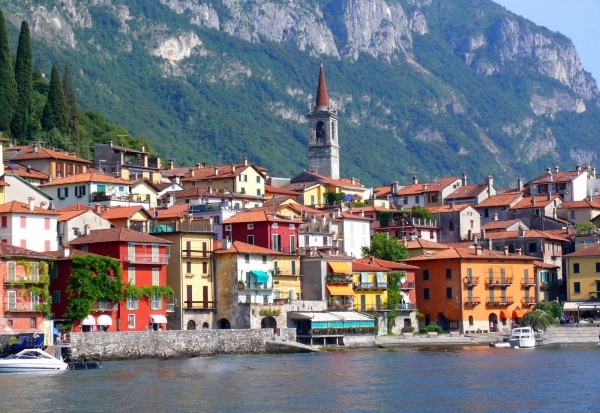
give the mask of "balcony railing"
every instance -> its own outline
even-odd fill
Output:
[[[600,291],[596,291],[594,292],[589,292],[589,299],[592,300],[596,300],[600,299]]]
[[[355,282],[354,284],[354,288],[357,289],[373,289],[371,290],[387,289],[388,287],[388,283],[386,282]]]
[[[184,306],[183,309],[186,310],[209,310],[216,309],[217,303],[216,301],[185,301],[183,302]]]
[[[129,202],[148,203],[149,201],[145,196],[134,194],[108,194],[101,193],[95,194],[90,195],[90,202],[120,201],[121,202]]]
[[[380,304],[381,305],[373,304],[367,304],[363,305],[359,304],[355,304],[354,306],[354,310],[357,311],[381,311],[386,310],[388,309],[384,307]]]
[[[282,268],[279,267],[275,268],[275,275],[288,276],[298,276],[300,275],[296,269],[295,268],[293,272],[290,268]]]
[[[540,288],[546,290],[548,290],[553,289],[558,287],[558,283],[556,282],[541,282],[540,284]]]
[[[43,303],[34,304],[30,302],[20,302],[16,303],[4,303],[4,312],[42,312],[41,306]]]
[[[506,306],[510,305],[514,303],[514,301],[512,297],[495,297],[493,298],[488,298],[486,302],[487,306]]]
[[[468,306],[475,306],[481,304],[481,301],[480,297],[471,297],[465,299],[465,305]]]
[[[524,279],[521,281],[521,285],[524,287],[536,286],[536,281],[532,278],[526,278],[528,279]]]
[[[119,307],[119,303],[117,302],[108,301],[104,302],[103,301],[99,301],[94,304],[92,311],[118,311]]]
[[[465,277],[464,278],[464,282],[465,286],[475,286],[479,285],[479,277],[469,276]]]
[[[251,281],[252,282],[238,282],[238,289],[241,290],[271,290],[273,287],[272,282],[267,282],[259,283]]]
[[[413,282],[402,282],[400,285],[400,289],[405,290],[411,290],[415,288],[415,283]]]
[[[417,305],[414,303],[400,303],[402,304],[398,304],[396,309],[399,310],[415,310],[417,309]]]
[[[212,252],[207,250],[189,250],[185,249],[187,250],[182,250],[182,257],[187,258],[193,258],[206,259],[211,258],[212,254]]]
[[[326,283],[329,284],[349,284],[353,282],[352,278],[353,278],[351,274],[342,274],[334,273],[332,274],[328,274],[326,278]]]
[[[272,250],[280,252],[284,254],[290,255],[297,254],[298,252],[298,248],[296,247],[273,247]]]
[[[527,306],[531,305],[535,305],[536,303],[536,298],[534,297],[523,297],[521,301],[523,305],[527,305]]]
[[[174,312],[175,308],[175,304],[173,303],[167,303],[166,306],[166,312]]]
[[[168,264],[169,254],[150,254],[136,253],[133,255],[125,254],[121,256],[121,260],[127,262],[135,264]]]
[[[352,310],[354,305],[350,302],[329,302],[327,308],[328,310],[339,311]]]
[[[179,222],[164,223],[152,221],[150,225],[150,233],[157,234],[155,233],[174,232],[204,233],[214,232],[213,225],[210,225],[208,221],[200,219],[195,220]]]
[[[5,276],[4,283],[7,284],[17,284],[24,283],[26,284],[33,283],[31,284],[40,283],[40,278],[39,274],[19,275],[10,275],[6,274]]]
[[[304,224],[299,226],[299,233],[304,234],[325,234],[329,235],[333,233],[329,225],[327,223],[324,228],[322,225],[314,224],[312,225],[308,224]]]
[[[513,281],[512,277],[501,277],[499,278],[487,278],[486,281],[486,285],[491,286],[505,286],[512,285]]]

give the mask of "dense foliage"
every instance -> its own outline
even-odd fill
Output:
[[[372,256],[384,260],[399,262],[406,259],[409,255],[406,247],[395,238],[391,238],[387,233],[380,232],[375,234],[372,238],[370,248],[366,247],[362,247],[362,251],[363,257],[367,258]]]
[[[550,314],[538,309],[534,309],[523,316],[520,320],[520,325],[525,326],[529,326],[536,330],[541,331],[545,331],[549,326],[558,323]]]
[[[33,89],[33,68],[32,53],[29,24],[23,20],[19,37],[15,66],[14,70],[16,83],[17,96],[13,116],[10,127],[12,136],[22,144],[26,144],[26,135],[29,131],[29,117],[31,105]]]
[[[539,310],[544,312],[552,317],[553,319],[558,320],[562,315],[562,307],[559,301],[553,301],[549,302],[541,301],[534,306],[534,310]]]
[[[17,92],[14,74],[12,56],[10,51],[9,36],[3,12],[0,9],[0,109],[0,132],[8,130],[12,119]]]

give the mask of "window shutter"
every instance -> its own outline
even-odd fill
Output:
[[[159,269],[155,268],[153,269],[152,270],[152,285],[154,286],[158,286],[160,282],[159,271]]]
[[[135,268],[131,267],[129,268],[128,269],[128,283],[134,286],[135,284]]]

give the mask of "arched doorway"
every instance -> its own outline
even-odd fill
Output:
[[[203,329],[207,329],[209,328],[209,324],[206,322],[204,322],[202,326]]]
[[[223,318],[224,319],[220,319],[217,323],[217,329],[230,329],[230,323],[227,319]]]
[[[261,320],[261,328],[272,328],[274,332],[275,333],[276,333],[277,327],[277,322],[274,317],[270,316],[267,316]]]
[[[193,320],[189,320],[187,323],[187,325],[186,329],[189,330],[195,330],[196,328],[196,324]]]
[[[489,331],[492,332],[497,332],[498,330],[498,318],[496,314],[495,313],[491,313],[489,316]]]

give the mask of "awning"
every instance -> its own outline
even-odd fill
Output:
[[[262,271],[254,270],[252,271],[251,271],[256,277],[257,281],[255,282],[261,283],[268,282],[269,278],[269,276],[266,272]]]
[[[331,296],[354,296],[355,294],[352,288],[348,285],[328,285],[326,286],[328,291]]]
[[[500,311],[500,319],[506,319],[510,318],[508,316],[509,313],[504,311]]]
[[[154,324],[166,324],[167,322],[167,320],[165,316],[161,315],[150,315],[150,322]]]
[[[563,305],[563,311],[568,311],[589,310],[600,309],[600,303],[586,302],[565,302]]]
[[[384,283],[386,282],[384,276],[385,275],[381,272],[377,272],[376,274],[376,278],[378,283]]]
[[[515,319],[519,319],[523,317],[528,311],[526,310],[513,310],[512,314],[512,318]]]
[[[106,315],[100,315],[97,320],[97,324],[101,326],[111,326],[112,324],[112,320],[110,316]]]
[[[88,315],[87,317],[82,320],[80,324],[84,326],[91,326],[96,325],[96,320],[92,315]]]
[[[352,265],[348,262],[343,262],[329,261],[328,264],[333,273],[352,274],[353,272],[351,266]]]

